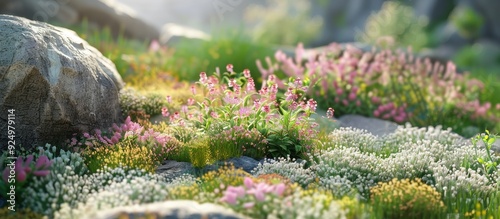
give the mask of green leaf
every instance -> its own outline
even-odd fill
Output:
[[[482,158],[477,158],[477,161],[482,164],[484,163],[484,159]]]
[[[487,143],[488,145],[492,145],[496,140],[495,138],[489,138]]]

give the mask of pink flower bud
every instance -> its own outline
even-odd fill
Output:
[[[281,183],[277,185],[274,192],[277,196],[281,196],[284,192],[286,188],[285,184]]]
[[[333,108],[328,108],[326,115],[327,115],[327,119],[328,117],[329,119],[334,117],[334,112],[335,112]]]
[[[167,107],[162,107],[162,116],[164,117],[168,117],[169,116],[169,112]]]
[[[190,88],[193,95],[196,95],[196,89],[194,85],[192,85],[191,88]]]
[[[341,88],[337,88],[339,89],[336,89],[336,93],[339,97],[340,96],[343,94],[343,90]]]
[[[349,101],[353,101],[356,100],[357,95],[355,94],[357,93],[351,92],[348,97]]]
[[[248,177],[245,177],[244,182],[245,187],[248,189],[252,188],[254,184],[252,179]]]
[[[233,65],[232,64],[228,64],[227,66],[226,64],[226,68],[228,72],[233,72]]]
[[[205,72],[201,72],[200,75],[200,79],[199,81],[203,84],[205,84],[208,80],[207,76]]]
[[[50,174],[50,170],[37,170],[33,172],[33,175],[37,176],[42,177],[46,176]]]

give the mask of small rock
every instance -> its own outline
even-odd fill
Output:
[[[238,169],[240,168],[249,173],[256,167],[257,167],[259,163],[263,162],[264,161],[260,161],[260,162],[250,157],[244,156],[242,156],[238,158],[233,158],[229,159],[224,162],[218,162],[219,165],[223,165],[225,163],[229,163],[233,165],[234,165],[235,168]]]
[[[124,206],[100,211],[94,214],[90,214],[83,217],[83,218],[102,219],[134,218],[150,218],[143,216],[150,215],[154,215],[154,218],[163,218],[168,219],[172,218],[199,219],[242,219],[249,218],[236,213],[232,210],[215,204],[209,203],[200,204],[194,201],[182,200],[176,200],[174,201],[167,201],[163,202],[130,206]]]
[[[156,171],[154,171],[158,174],[163,174],[166,178],[171,179],[173,179],[184,174],[193,174],[195,171],[195,169],[191,163],[185,162],[180,162],[172,160],[168,160],[163,162],[161,166],[157,167]]]

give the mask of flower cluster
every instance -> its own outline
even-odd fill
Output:
[[[379,184],[370,189],[370,198],[375,207],[375,211],[380,211],[384,219],[385,218],[426,218],[438,216],[440,214],[445,210],[445,206],[441,198],[441,194],[432,187],[424,183],[418,179],[414,180],[404,179],[403,180],[393,179],[393,180]]]
[[[15,163],[14,168],[8,167],[4,169],[2,176],[3,182],[7,183],[10,172],[14,172],[16,176],[16,182],[22,183],[28,179],[31,175],[40,177],[47,176],[50,172],[50,167],[52,163],[47,156],[43,155],[38,157],[35,163],[33,163],[34,159],[34,155],[28,155],[25,161],[22,157],[18,157]]]
[[[125,166],[129,168],[141,169],[153,173],[161,162],[165,160],[165,156],[160,153],[156,153],[145,146],[136,145],[129,139],[120,142],[115,145],[108,147],[100,147],[93,150],[88,150],[82,153],[85,158],[85,162],[91,173],[95,173],[98,170],[106,167],[113,168],[121,166]]]
[[[16,193],[15,194],[16,198],[22,199],[25,188],[27,186],[36,178],[45,177],[50,174],[50,169],[53,161],[49,160],[48,156],[42,155],[36,157],[38,157],[35,162],[35,155],[28,155],[25,160],[22,156],[19,156],[13,165],[9,165],[3,170],[2,179],[0,182],[0,191],[3,197],[13,188],[10,186],[14,185]],[[3,163],[3,159],[0,159],[0,163],[4,164]]]
[[[22,198],[22,205],[33,211],[41,214],[50,216],[59,209],[60,205],[64,203],[74,204],[79,200],[83,200],[91,191],[87,188],[84,187],[86,178],[87,168],[84,163],[84,161],[80,154],[62,150],[58,150],[55,146],[47,145],[43,148],[39,148],[42,154],[48,157],[48,159],[52,160],[51,171],[46,177],[40,178],[35,178],[26,188]]]
[[[121,181],[113,181],[106,186],[104,186],[81,201],[74,206],[72,206],[67,203],[62,204],[60,210],[54,214],[54,218],[89,218],[96,217],[97,211],[120,206],[135,205],[156,202],[165,201],[168,196],[167,183],[161,180],[158,176],[152,175],[146,175],[142,176],[127,176]]]
[[[133,139],[132,144],[136,144],[144,146],[162,158],[175,151],[178,149],[181,143],[171,136],[154,130],[153,128],[146,129],[138,123],[131,121],[131,117],[127,117],[124,123],[120,125],[114,124],[104,134],[100,129],[96,129],[92,135],[89,133],[83,133],[83,140],[79,143],[75,137],[71,138],[70,146],[74,146],[81,147],[86,146],[88,150],[98,149],[100,145],[111,146],[117,144],[125,139]]]
[[[298,78],[292,79],[286,84],[276,80],[276,75],[269,75],[264,82],[262,88],[257,91],[255,87],[255,82],[246,68],[242,73],[235,72],[233,65],[229,64],[226,67],[227,72],[221,74],[217,72],[210,77],[204,72],[200,73],[199,83],[204,89],[201,93],[193,89],[193,97],[188,99],[187,104],[182,106],[180,111],[171,112],[166,107],[163,112],[171,126],[188,127],[194,127],[206,133],[210,133],[216,126],[218,133],[228,132],[234,133],[235,129],[247,130],[240,136],[231,135],[232,142],[242,140],[238,145],[243,151],[251,156],[261,157],[269,153],[271,157],[285,156],[289,154],[293,157],[301,157],[312,148],[312,140],[317,132],[314,128],[318,125],[308,117],[317,109],[317,103],[313,99],[305,100],[304,95],[311,83]],[[283,99],[279,98],[278,89],[280,85],[289,87]],[[200,95],[204,97],[204,100],[195,104]],[[234,145],[227,142],[228,152]],[[255,145],[250,142],[246,143],[250,138],[257,138],[252,140]],[[263,148],[264,143],[268,145],[268,150]],[[285,145],[279,144],[283,142],[291,142]],[[219,150],[226,150],[224,146]]]
[[[318,218],[322,219],[333,218],[337,219],[344,218],[357,218],[357,216],[352,217],[348,217],[349,213],[361,215],[363,214],[354,210],[355,206],[360,204],[355,201],[339,200],[335,200],[331,194],[327,192],[315,189],[309,190],[305,190],[297,189],[293,194],[280,200],[271,207],[269,207],[267,212],[268,218],[301,218],[314,219]]]
[[[420,178],[426,183],[434,185],[438,191],[442,192],[444,187],[448,189],[453,188],[452,195],[463,189],[467,188],[476,192],[489,193],[495,188],[495,184],[489,181],[487,176],[477,163],[477,158],[486,156],[486,150],[476,148],[459,136],[439,127],[421,128],[401,126],[392,134],[378,138],[360,130],[342,128],[334,131],[330,136],[332,142],[329,148],[315,152],[313,162],[311,167],[320,179],[320,183],[327,187],[331,182],[337,187],[345,188],[350,187],[366,197],[370,188],[380,182],[386,182],[394,178],[407,178],[411,179]]]
[[[245,213],[256,218],[259,218],[266,215],[264,207],[266,202],[270,202],[274,198],[278,198],[282,196],[286,188],[285,184],[281,183],[276,185],[270,185],[262,182],[260,183],[254,183],[253,179],[247,176],[244,180],[244,186],[228,186],[224,193],[223,197],[219,201],[233,207],[237,208],[242,207],[247,210],[241,210]]]
[[[414,125],[423,127],[441,125],[447,128],[450,127],[459,132],[467,126],[489,127],[491,129],[499,121],[500,115],[494,112],[492,104],[487,102],[481,103],[478,99],[482,92],[483,83],[475,79],[469,79],[462,74],[458,74],[454,63],[448,63],[444,66],[437,62],[433,63],[428,59],[414,58],[411,52],[385,50],[368,52],[363,51],[351,45],[344,46],[337,44],[331,44],[319,53],[310,54],[305,58],[305,51],[302,45],[297,46],[294,59],[279,50],[275,55],[276,64],[267,58],[268,69],[264,68],[261,62],[257,61],[258,66],[263,76],[271,75],[279,71],[290,77],[308,78],[319,85],[308,92],[309,96],[315,97],[322,108],[334,107],[338,115],[351,114],[359,114],[367,116],[372,116],[401,123],[408,121]]]
[[[283,176],[289,179],[293,183],[297,183],[305,187],[315,180],[315,176],[314,172],[310,169],[304,168],[305,164],[305,161],[298,162],[294,159],[288,158],[277,158],[276,160],[270,159],[266,159],[263,163],[259,163],[257,167],[253,171],[252,169],[252,174],[257,177],[264,174],[278,174]]]

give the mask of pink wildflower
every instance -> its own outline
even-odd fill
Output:
[[[270,111],[270,109],[269,105],[264,105],[262,108],[263,111],[267,113],[271,112]]]
[[[315,100],[311,99],[309,99],[307,103],[307,105],[310,110],[314,112],[315,111],[316,111],[317,106],[317,102]]]
[[[229,204],[233,205],[237,203],[237,195],[234,193],[225,191],[227,192],[224,195],[220,200],[221,202],[225,202]]]
[[[243,206],[243,207],[247,209],[252,208],[256,205],[255,204],[254,202],[246,202],[248,203],[244,203]]]
[[[194,85],[192,85],[191,88],[190,88],[193,95],[196,95],[196,89]]]
[[[281,183],[277,185],[276,185],[274,193],[278,196],[281,196],[284,192],[286,188],[285,184]]]
[[[243,72],[244,77],[248,79],[250,79],[251,76],[250,71],[249,69],[244,69]]]
[[[154,39],[156,40],[152,40],[151,44],[150,42],[149,51],[152,52],[156,52],[160,50],[161,48],[161,46],[158,40]]]
[[[218,112],[213,111],[210,113],[211,117],[215,118],[219,118],[218,114],[216,113]]]
[[[249,189],[253,187],[254,184],[252,179],[248,177],[245,177],[244,182],[245,187]]]
[[[162,107],[162,116],[164,117],[168,117],[170,113],[169,112],[167,107]]]
[[[205,72],[201,72],[200,75],[200,79],[199,81],[203,84],[207,83],[208,79],[206,74]]]
[[[186,105],[182,105],[181,108],[181,110],[183,113],[187,113],[188,111],[188,106]]]
[[[326,116],[327,114],[327,118],[329,118],[329,119],[334,117],[334,112],[336,111],[332,108],[328,108],[327,112]]]
[[[356,94],[355,92],[351,92],[348,97],[349,101],[353,101],[356,100],[357,95]]]

